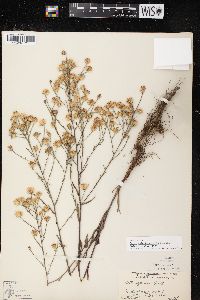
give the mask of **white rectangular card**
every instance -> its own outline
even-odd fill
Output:
[[[154,69],[165,69],[184,70],[188,70],[189,65],[192,64],[192,55],[191,42],[191,38],[155,38],[154,41]]]

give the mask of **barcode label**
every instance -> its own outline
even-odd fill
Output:
[[[35,35],[31,35],[19,33],[20,34],[12,33],[8,33],[4,35],[4,39],[5,43],[9,44],[22,45],[35,45],[36,43],[36,37]]]

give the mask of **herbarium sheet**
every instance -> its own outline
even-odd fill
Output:
[[[1,299],[65,300],[114,300],[119,299],[190,300],[190,226],[191,204],[191,115],[192,93],[192,65],[188,61],[169,64],[169,56],[177,55],[177,51],[168,51],[168,43],[181,42],[183,46],[179,48],[178,59],[184,55],[184,41],[192,43],[192,33],[77,33],[3,32],[3,148],[2,211],[2,244],[0,276],[1,282]],[[166,64],[155,65],[166,57]]]

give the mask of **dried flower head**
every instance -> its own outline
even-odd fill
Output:
[[[21,218],[23,216],[23,212],[21,211],[17,211],[16,210],[15,215],[17,218]]]
[[[146,86],[144,85],[143,85],[140,87],[140,91],[143,95],[146,89]]]
[[[38,197],[33,197],[30,201],[33,206],[37,206],[39,203],[40,198]]]
[[[34,132],[33,136],[37,139],[41,134],[42,133],[36,132]]]
[[[72,126],[70,123],[68,125],[67,123],[67,127],[70,131],[72,128]]]
[[[9,151],[13,151],[13,149],[12,145],[9,145],[8,148]]]
[[[50,206],[46,205],[43,207],[43,211],[46,212],[48,212],[50,208],[48,207]]]
[[[35,191],[34,187],[27,187],[27,193],[29,194],[33,194]]]
[[[42,196],[42,192],[38,191],[35,193],[35,197],[38,198],[40,198]]]
[[[58,247],[58,244],[57,243],[53,243],[52,245],[51,243],[51,247],[52,247],[54,251],[57,251]]]
[[[25,200],[25,198],[23,197],[19,197],[17,198],[13,201],[14,205],[18,206],[21,205],[22,205],[22,204]]]
[[[70,150],[68,153],[70,158],[74,158],[76,154],[76,151],[74,150]]]
[[[134,127],[135,126],[136,126],[138,122],[137,121],[136,119],[132,119],[130,122],[130,125]]]
[[[44,126],[46,124],[46,120],[44,119],[40,119],[39,121],[39,125],[42,126]]]
[[[50,145],[49,148],[48,146],[45,150],[45,153],[49,155],[52,153],[53,149]]]
[[[136,112],[139,114],[142,114],[143,113],[143,109],[139,108],[137,110],[136,108]]]
[[[44,145],[48,145],[50,143],[50,139],[48,137],[44,137],[42,140],[42,144]]]
[[[36,145],[31,148],[33,148],[33,152],[38,152],[39,148],[38,145]]]
[[[36,165],[36,162],[34,161],[29,161],[29,167],[30,165],[31,169],[34,169]]]
[[[58,140],[54,142],[53,145],[54,147],[58,148],[62,146],[62,141],[60,140]]]
[[[31,122],[32,123],[36,123],[38,121],[37,117],[35,117],[31,115],[30,115],[26,117],[27,121]]]
[[[90,185],[86,183],[82,183],[81,185],[80,183],[80,188],[85,191],[86,189],[87,191],[87,189],[89,186]]]
[[[50,93],[48,89],[44,89],[42,92],[42,94],[46,96],[50,94],[48,93]]]
[[[54,119],[51,123],[51,126],[54,127],[56,126],[56,121]]]
[[[134,98],[130,97],[129,98],[128,97],[126,101],[131,107],[133,104],[133,99]]]
[[[88,64],[86,65],[90,64],[91,61],[90,58],[85,58],[85,64]]]
[[[93,106],[95,103],[96,102],[92,99],[89,99],[87,102],[89,106]]]
[[[33,229],[31,233],[32,233],[33,237],[36,237],[38,235],[38,231],[34,229]]]
[[[27,199],[23,201],[22,206],[26,208],[29,208],[30,207],[32,203],[31,202],[31,198],[30,200],[28,199]]]
[[[52,110],[51,113],[52,116],[57,116],[58,112],[58,110]]]
[[[59,97],[53,97],[52,99],[52,103],[58,107],[60,107],[62,104],[62,102]]]
[[[44,219],[46,222],[49,222],[50,218],[50,216],[45,216]]]
[[[76,64],[74,60],[72,59],[68,59],[67,62],[67,67],[71,70],[75,68],[76,66]]]
[[[95,118],[91,127],[92,131],[96,131],[95,130],[102,127],[105,123],[105,121],[104,120],[99,118],[100,117],[95,117]]]
[[[39,191],[35,193],[35,197],[38,198],[40,198],[42,196],[42,192],[39,192]]]
[[[86,69],[87,72],[91,72],[93,70],[92,67],[93,66],[87,66]]]

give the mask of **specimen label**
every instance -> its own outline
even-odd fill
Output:
[[[128,237],[127,240],[127,247],[128,251],[168,251],[181,250],[182,248],[182,237],[180,236],[149,236],[145,237]]]

